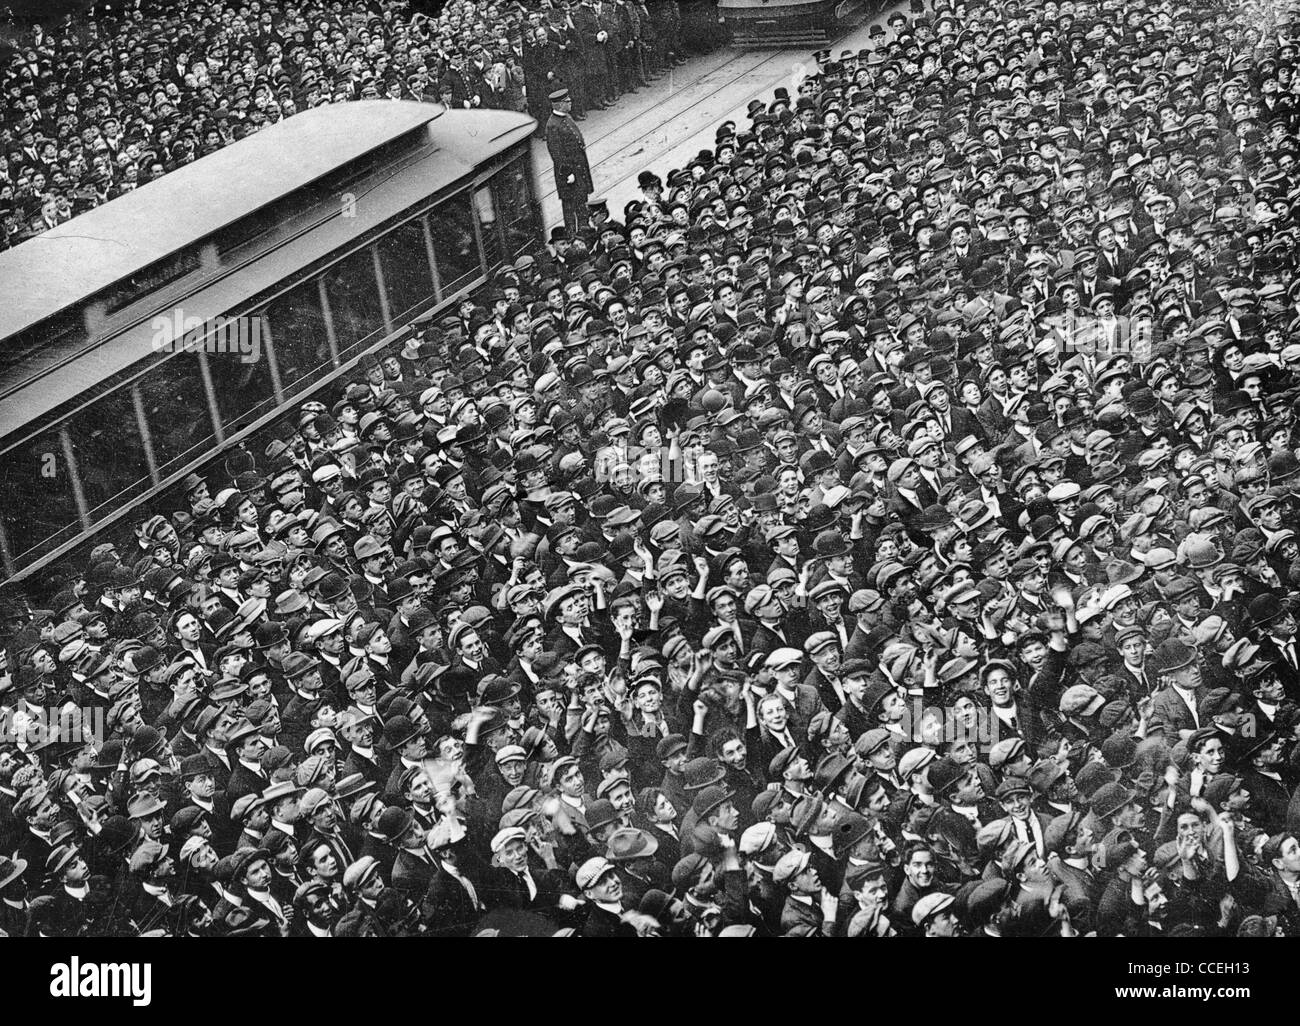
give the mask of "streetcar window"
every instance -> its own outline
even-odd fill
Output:
[[[216,444],[200,366],[201,353],[182,352],[156,365],[138,382],[160,475],[165,475],[174,465],[197,458]]]
[[[15,557],[35,549],[43,543],[55,541],[61,535],[71,538],[80,528],[71,471],[56,427],[42,433],[32,440],[5,453],[0,458],[0,516],[10,553]]]
[[[371,252],[368,248],[357,251],[325,273],[326,294],[341,358],[345,358],[349,351],[364,342],[371,335],[384,330],[383,315]]]
[[[207,345],[207,362],[219,411],[227,436],[234,434],[258,416],[272,412],[277,406],[266,343],[265,315],[257,313],[224,321],[220,329]]]
[[[503,261],[503,249],[500,232],[499,222],[492,189],[490,185],[485,185],[474,192],[474,205],[479,223],[482,243],[488,267],[499,266]]]
[[[505,233],[506,259],[512,259],[525,250],[533,241],[536,235],[536,220],[534,214],[531,184],[527,156],[522,154],[516,158],[492,180],[500,222]]]
[[[482,265],[478,249],[468,196],[460,195],[437,207],[430,215],[430,224],[441,287],[441,298],[448,296],[464,287],[482,274]]]
[[[130,387],[119,388],[101,397],[69,419],[68,425],[87,508],[92,519],[106,516],[114,509],[147,489],[152,484]]]
[[[264,313],[263,341],[269,340],[274,349],[282,386],[287,394],[299,384],[331,369],[333,364],[325,318],[321,307],[317,279],[311,279],[300,284],[271,302]]]
[[[418,219],[398,226],[377,242],[391,316],[394,321],[400,321],[421,311],[434,300],[434,290],[423,230]]]

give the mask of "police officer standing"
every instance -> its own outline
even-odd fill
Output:
[[[568,89],[559,89],[551,94],[552,113],[546,128],[547,147],[552,160],[557,189],[562,204],[565,227],[575,233],[584,226],[587,200],[594,188],[582,133],[571,117],[572,106]]]

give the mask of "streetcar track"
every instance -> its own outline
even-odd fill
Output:
[[[760,72],[774,60],[811,60],[811,50],[788,48],[775,51],[749,69],[721,84],[676,113],[666,117],[638,136],[637,140],[622,147],[592,165],[593,180],[598,169],[604,167],[626,155],[636,155],[632,147],[684,116],[690,111],[712,99],[744,75]],[[855,32],[887,17],[890,12],[901,7],[897,2],[887,2],[874,11],[864,20],[838,36],[827,45],[837,45]],[[650,167],[686,140],[707,131],[706,125],[674,142],[641,154],[642,169]],[[608,129],[588,143],[588,151],[625,127],[652,113],[653,107]],[[639,175],[639,170],[605,184],[596,194],[606,194],[614,191]],[[745,49],[697,80],[723,71],[743,57],[754,55],[755,51]],[[551,183],[539,193],[539,201],[551,199],[559,195],[552,174],[546,174]],[[760,95],[754,92],[749,98]]]
[[[719,84],[711,90],[675,113],[663,118],[638,136],[638,141],[645,139],[683,117],[690,111],[707,102],[732,85],[742,76],[738,75]],[[653,114],[654,109],[663,104],[658,104],[628,120],[619,123],[587,143],[589,150],[640,119]],[[747,74],[758,72],[773,61],[801,53],[797,50],[781,50],[773,53],[742,73]],[[593,164],[593,177],[596,170],[628,153],[636,142],[621,147]],[[737,61],[754,55],[753,51],[743,51],[704,76],[718,74]],[[673,144],[655,151],[654,157],[649,157],[644,161],[647,166],[672,149]],[[542,194],[541,198],[545,199],[559,194],[553,183]],[[617,185],[628,180],[633,176],[627,175],[610,184]]]

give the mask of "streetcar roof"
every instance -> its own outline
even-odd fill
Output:
[[[6,338],[117,283],[357,159],[429,123],[440,115],[438,106],[407,101],[373,100],[320,106],[298,113],[97,207],[0,254],[0,338]]]

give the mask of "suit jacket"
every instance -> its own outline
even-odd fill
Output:
[[[332,929],[332,936],[363,937],[387,937],[396,935],[377,914],[375,908],[359,898],[349,911],[337,921]]]
[[[1243,781],[1250,794],[1248,815],[1252,822],[1270,835],[1295,827],[1288,823],[1291,795],[1285,783],[1262,774],[1252,768],[1242,774]]]
[[[905,523],[909,522],[921,513],[926,504],[920,488],[917,489],[915,501],[904,494],[895,486],[891,484],[886,504],[887,512],[891,517]]]
[[[1109,880],[1097,902],[1096,925],[1097,936],[1103,937],[1124,936],[1139,936],[1143,934],[1146,920],[1145,907],[1133,905],[1130,895],[1130,882],[1117,876]]]
[[[39,837],[24,825],[14,854],[28,863],[23,877],[34,889],[44,877],[46,860],[53,849],[49,842]]]
[[[777,633],[765,625],[760,623],[755,629],[750,639],[748,651],[751,655],[757,653],[769,654],[778,648],[785,647],[793,647],[798,643],[788,628],[784,629],[785,638],[780,637]]]
[[[1109,254],[1103,251],[1098,250],[1098,268],[1099,274],[1122,281],[1131,268],[1132,257],[1125,250],[1117,248]]]
[[[60,937],[76,937],[82,935],[87,923],[88,914],[86,908],[85,900],[72,897],[62,886],[57,886],[53,894],[54,905],[45,924],[45,931],[49,936]]]
[[[879,726],[879,722],[851,701],[844,704],[835,714],[836,718],[840,720],[848,731],[855,743],[864,732]]]
[[[417,895],[425,894],[434,875],[440,868],[435,863],[419,858],[406,849],[400,849],[394,862],[392,877],[392,885]]]
[[[391,882],[396,858],[399,850],[391,844],[367,831],[362,838],[358,858],[368,856],[375,859],[381,876],[387,881]]]
[[[967,247],[965,253],[958,253],[955,248],[950,251],[958,269],[964,278],[968,278],[980,265],[982,261],[982,247],[973,237]]]
[[[833,713],[838,712],[842,704],[843,704],[830,680],[825,676],[819,668],[813,667],[803,681],[804,686],[811,687],[818,695],[824,707]]]
[[[1156,692],[1152,699],[1151,719],[1163,722],[1169,735],[1181,730],[1197,730],[1196,719],[1182,698],[1171,688],[1165,688]],[[1198,704],[1204,699],[1204,689],[1200,688],[1196,697]]]
[[[788,895],[781,912],[780,927],[782,935],[800,927],[807,927],[819,934],[825,919],[819,906],[815,901],[811,905],[796,899],[793,895]]]
[[[23,937],[26,933],[29,916],[29,911],[25,899],[20,907],[14,907],[6,901],[0,901],[0,929],[9,937]]]
[[[1005,436],[1010,426],[1010,421],[1004,412],[1002,403],[997,395],[989,393],[981,404],[976,415],[978,422],[983,428],[985,432],[985,438],[991,443],[1000,443]]]
[[[421,906],[421,920],[430,935],[440,937],[467,937],[483,913],[482,909],[476,906],[463,885],[440,865],[436,865],[432,873]],[[479,882],[466,876],[478,892],[480,904],[483,900],[483,892]]]
[[[1048,872],[1064,887],[1064,898],[1072,922],[1081,934],[1089,933],[1095,926],[1095,914],[1097,902],[1101,892],[1101,885],[1091,870],[1083,870],[1068,864],[1056,857],[1048,862]]]
[[[260,795],[263,790],[270,786],[270,782],[266,777],[258,775],[241,763],[236,760],[225,789],[225,796],[232,805],[242,797],[251,794]]]
[[[1075,279],[1079,289],[1081,301],[1084,306],[1090,306],[1096,295],[1102,293],[1109,293],[1117,297],[1118,302],[1122,296],[1122,281],[1101,271],[1096,279],[1090,281],[1084,281],[1081,275]]]
[[[1272,872],[1269,879],[1270,887],[1263,901],[1260,911],[1263,915],[1276,915],[1283,918],[1288,936],[1293,934],[1300,922],[1300,909],[1290,891],[1277,873]]]
[[[999,718],[997,722],[998,738],[1020,737],[1024,741],[1028,749],[1034,750],[1038,741],[1043,737],[1044,729],[1036,703],[1028,694],[1022,692],[1015,696],[1016,713],[1014,730]],[[996,714],[990,710],[990,716],[996,718]]]
[[[807,730],[812,718],[825,707],[821,697],[816,688],[802,682],[796,686],[794,702],[786,701],[787,708],[790,709],[788,726],[797,743],[801,743],[807,739]]]
[[[163,928],[170,930],[177,912],[175,895],[170,906],[160,898],[142,889],[136,895],[128,913],[138,932],[142,933]]]
[[[749,751],[748,762],[756,762],[765,772],[771,761],[785,746],[764,727],[760,726],[753,731],[747,732],[746,743]],[[805,745],[807,740],[806,730],[801,736],[791,725],[789,729],[797,746]],[[686,837],[683,830],[682,846],[684,851],[689,847],[690,838]]]
[[[1037,821],[1039,832],[1043,838],[1045,846],[1047,829],[1051,821],[1051,816],[1031,807],[1029,811],[1029,817]],[[1033,824],[1027,821],[1025,827],[1029,840],[1034,840]],[[1005,817],[1011,823],[1013,832],[1019,837],[1019,830],[1010,816]],[[1045,849],[1041,854],[1045,857],[1047,853]]]
[[[987,437],[984,427],[972,413],[963,407],[955,406],[950,406],[949,415],[950,419],[948,439],[952,444],[971,434],[981,441],[987,441]]]
[[[1149,690],[1142,680],[1127,663],[1121,662],[1120,666],[1115,670],[1115,674],[1123,681],[1130,695],[1131,700],[1136,703],[1147,696]],[[1148,684],[1153,681],[1152,674],[1144,668]]]
[[[378,752],[374,761],[364,757],[354,751],[349,753],[339,774],[339,779],[354,773],[360,773],[367,781],[377,784],[383,784],[387,782],[388,771],[383,762],[378,759]]]
[[[529,870],[537,890],[536,896],[530,899],[525,882],[510,871],[502,867],[492,866],[484,875],[481,898],[488,911],[501,907],[531,911],[543,915],[551,915],[555,912],[559,898],[565,889],[553,873],[530,858]]]
[[[635,929],[621,920],[620,916],[593,904],[580,934],[585,937],[607,938],[621,936],[635,936]]]
[[[572,655],[578,651],[579,645],[570,635],[557,625],[546,637],[546,649],[561,655]],[[582,631],[582,636],[585,643],[597,643],[599,638],[595,631],[588,628]]]
[[[645,820],[636,824],[658,842],[654,857],[670,871],[681,858],[683,854],[681,845],[678,838],[657,827],[649,825]]]
[[[871,643],[869,633],[860,626],[855,625],[844,653],[843,660],[848,661],[854,659],[863,658],[871,654]]]

